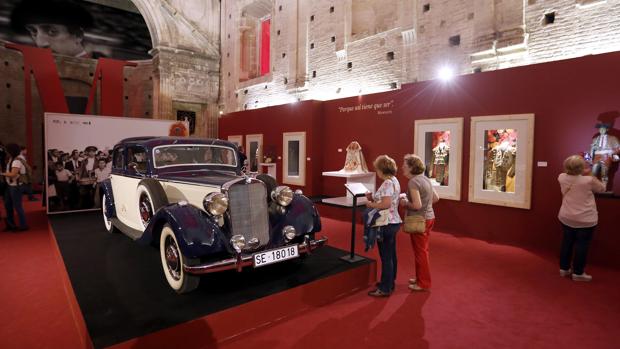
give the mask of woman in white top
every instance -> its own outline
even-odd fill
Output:
[[[395,176],[397,172],[397,167],[395,161],[387,155],[380,155],[374,162],[374,166],[378,176],[384,181],[374,195],[367,193],[368,202],[366,207],[382,210],[389,209],[388,224],[382,230],[382,239],[378,240],[378,245],[382,264],[381,279],[375,290],[369,292],[369,296],[380,297],[385,297],[390,295],[394,291],[397,268],[396,245],[396,234],[400,228],[402,221],[398,212],[400,185]]]
[[[605,190],[603,183],[596,178],[590,175],[591,171],[586,165],[585,160],[580,155],[574,155],[567,158],[564,162],[565,173],[560,174],[558,179],[563,197],[562,204],[558,216],[564,233],[560,256],[560,273],[561,277],[570,276],[575,281],[591,281],[592,277],[584,272],[588,250],[592,236],[598,222],[598,214],[594,194]],[[571,269],[571,259],[572,261],[572,272]]]
[[[1,174],[5,177],[7,184],[7,189],[4,197],[7,214],[6,225],[6,230],[11,231],[23,231],[28,229],[22,204],[23,185],[20,182],[20,176],[26,175],[26,169],[22,162],[17,158],[20,154],[20,147],[16,144],[8,144],[6,148],[9,156],[7,171]],[[14,213],[15,211],[17,213],[19,221],[19,226],[15,224]]]

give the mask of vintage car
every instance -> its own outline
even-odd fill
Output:
[[[168,284],[178,293],[189,292],[198,286],[200,274],[233,269],[240,271],[246,266],[261,267],[306,255],[326,243],[327,237],[315,238],[315,233],[321,230],[320,217],[312,202],[299,190],[295,192],[286,186],[277,186],[274,178],[267,175],[245,174],[236,145],[222,140],[163,137],[140,137],[123,140],[113,148],[111,177],[102,184],[102,207],[105,226],[108,232],[120,231],[140,243],[151,244],[159,247],[163,271]]]

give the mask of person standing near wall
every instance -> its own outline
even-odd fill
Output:
[[[398,208],[400,191],[400,185],[395,176],[397,171],[397,167],[395,161],[387,155],[381,155],[374,161],[374,166],[378,176],[383,179],[383,183],[373,195],[367,193],[368,204],[367,202],[366,207],[382,210],[389,209],[388,223],[382,230],[382,239],[377,240],[382,264],[381,279],[376,289],[367,293],[371,296],[376,297],[387,297],[394,291],[397,268],[396,243],[396,235],[402,222],[398,212]]]
[[[33,192],[32,177],[32,167],[28,164],[27,157],[27,148],[24,146],[20,146],[20,154],[16,159],[20,160],[26,169],[26,175],[22,184],[23,186],[24,192],[28,197],[28,201],[38,201],[34,196]]]
[[[7,212],[6,225],[7,223],[6,230],[13,231],[24,231],[28,229],[22,203],[23,186],[21,183],[21,178],[26,175],[26,169],[20,160],[16,159],[20,154],[20,147],[16,144],[12,143],[7,145],[6,149],[9,155],[8,165],[6,171],[1,174],[6,178],[7,185],[7,189],[5,192],[5,207]],[[14,210],[17,214],[19,219],[19,226],[15,224],[14,215]]]
[[[403,168],[403,174],[409,179],[406,197],[400,200],[400,205],[407,209],[406,216],[424,216],[425,226],[424,232],[420,233],[411,233],[410,237],[415,257],[415,265],[416,277],[409,280],[409,288],[413,291],[425,291],[431,288],[431,280],[429,260],[429,241],[430,233],[435,221],[434,211],[432,205],[440,199],[432,185],[431,180],[424,175],[425,166],[420,157],[412,154],[408,154],[404,156]]]
[[[594,231],[598,223],[598,214],[594,194],[606,191],[605,185],[595,177],[591,175],[591,169],[586,167],[585,159],[577,154],[567,158],[564,162],[564,168],[565,172],[560,174],[558,178],[562,195],[562,204],[558,216],[562,226],[563,234],[560,256],[560,276],[565,277],[571,276],[573,281],[592,281],[592,276],[584,272],[589,247]]]

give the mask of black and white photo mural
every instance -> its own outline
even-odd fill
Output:
[[[1,0],[0,5],[0,43],[7,42],[37,46],[43,48],[50,48],[54,54],[73,57],[92,58],[96,59],[102,57],[123,60],[142,60],[151,58],[148,52],[152,47],[149,31],[143,18],[130,0]]]

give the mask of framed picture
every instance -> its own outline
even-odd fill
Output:
[[[228,141],[237,145],[238,146],[244,145],[243,144],[243,136],[241,135],[229,135],[227,139]]]
[[[245,149],[248,160],[250,172],[258,172],[258,163],[262,162],[263,156],[263,134],[250,134],[246,136],[246,145]]]
[[[534,126],[534,114],[519,114],[515,115],[487,116],[472,117],[471,122],[470,152],[469,191],[469,201],[479,203],[529,209],[531,200],[531,183],[533,160]]]
[[[282,183],[287,184],[305,186],[306,154],[306,132],[288,132],[283,134],[283,162]]]
[[[426,174],[431,180],[438,194],[442,199],[461,200],[462,146],[463,118],[443,118],[441,119],[415,120],[414,153],[421,157],[426,167]]]

